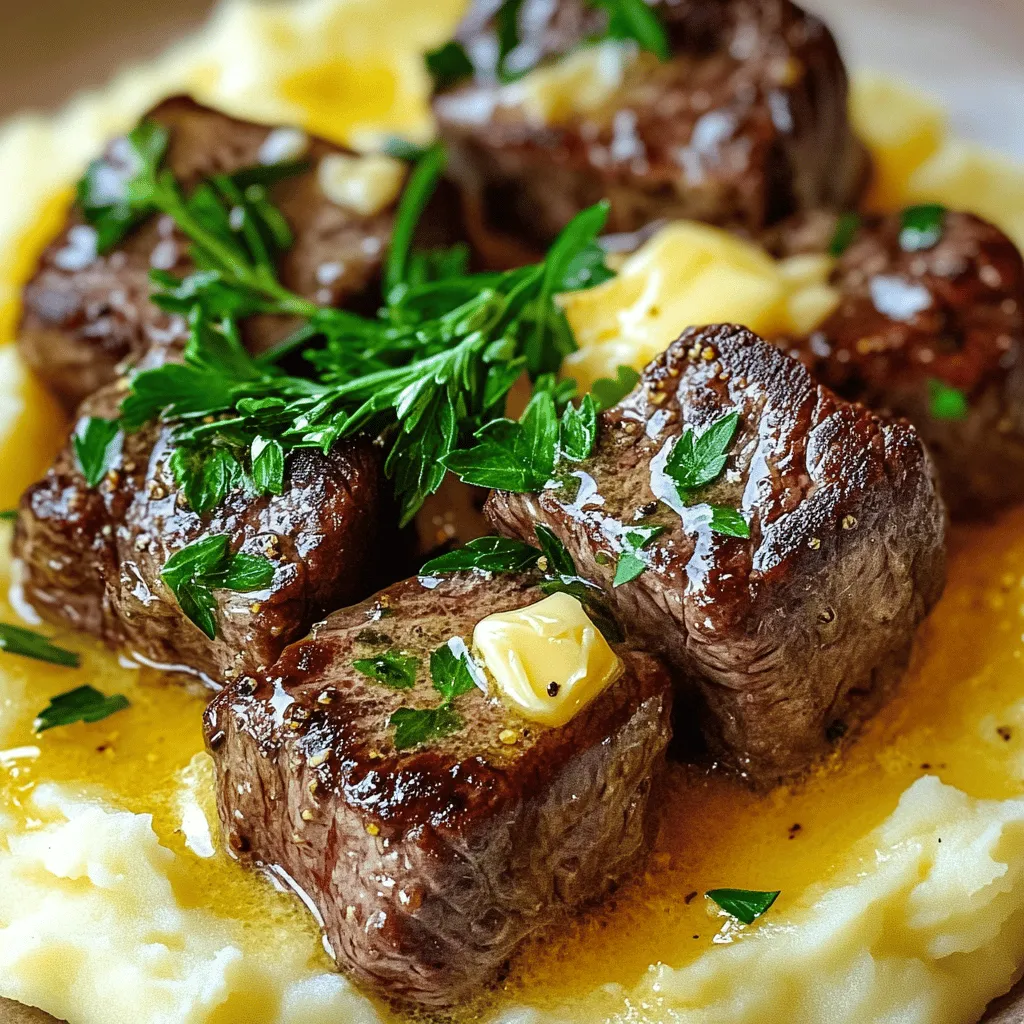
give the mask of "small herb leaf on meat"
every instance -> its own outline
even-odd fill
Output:
[[[72,437],[72,442],[78,465],[89,487],[95,487],[100,483],[116,462],[120,454],[122,437],[118,421],[94,417],[90,417],[80,420]]]
[[[612,586],[616,588],[637,579],[647,569],[647,562],[642,559],[639,554],[648,544],[665,531],[665,526],[644,527],[638,526],[626,532],[624,539],[627,545],[619,557]]]
[[[692,493],[716,481],[725,468],[728,451],[734,440],[739,425],[739,413],[733,412],[724,415],[698,436],[689,427],[673,447],[666,461],[665,472],[675,485],[681,499],[687,504],[691,504]],[[729,536],[745,538],[749,536],[749,526],[739,511],[712,505],[711,531]]]
[[[780,894],[780,891],[757,891],[723,888],[705,892],[706,897],[710,899],[728,914],[746,925],[750,925],[773,905]]]
[[[389,723],[394,729],[394,743],[397,750],[404,750],[452,733],[462,728],[464,723],[453,705],[457,698],[476,689],[486,689],[486,680],[460,637],[454,637],[431,653],[430,668],[433,688],[442,696],[442,704],[430,709],[399,708],[390,716]]]
[[[64,667],[77,668],[81,662],[78,654],[55,645],[47,638],[31,630],[0,622],[0,651],[7,653],[31,658]]]
[[[216,600],[213,594],[213,589],[226,589],[238,592],[250,592],[263,589],[271,584],[274,573],[273,563],[261,556],[230,552],[228,534],[206,536],[193,542],[170,557],[163,567],[161,578],[172,591],[185,615],[211,639],[216,639]]]
[[[17,520],[18,514],[17,509],[5,509],[0,511],[0,521],[13,522]]]
[[[285,455],[283,447],[277,440],[257,436],[253,441],[251,446],[252,478],[254,486],[261,492],[276,495],[283,493]]]
[[[480,670],[476,665],[463,640],[457,636],[431,653],[430,668],[433,687],[449,703],[458,697],[478,687],[485,688],[486,684]]]
[[[40,733],[56,727],[66,726],[78,722],[95,723],[129,707],[130,703],[126,697],[120,694],[107,696],[91,686],[86,685],[51,698],[47,707],[40,712],[34,723],[35,732]]]
[[[430,709],[398,708],[391,716],[389,722],[394,729],[394,745],[397,750],[406,750],[458,731],[463,727],[463,720],[456,710],[447,704],[443,704],[439,707]]]
[[[936,204],[924,204],[906,208],[902,213],[899,240],[900,248],[905,252],[916,252],[932,248],[941,240],[944,230],[947,210],[944,206]]]
[[[96,232],[96,249],[99,254],[105,254],[122,240],[134,227],[152,213],[153,207],[147,183],[154,179],[167,148],[169,139],[167,130],[151,121],[142,120],[115,149],[114,159],[102,158],[92,161],[77,187],[77,199],[85,220]]]
[[[575,577],[577,572],[573,558],[565,546],[549,527],[539,523],[535,528],[535,532],[546,562],[545,572],[553,575]]]
[[[559,433],[559,452],[562,457],[575,462],[582,462],[592,454],[596,443],[597,433],[597,405],[589,393],[582,400],[579,406],[567,405],[561,417]]]
[[[595,381],[591,388],[591,392],[600,410],[610,409],[621,401],[635,388],[640,379],[639,373],[631,367],[624,365],[619,365],[615,378],[601,378]]]
[[[407,689],[414,688],[419,668],[419,659],[396,650],[392,650],[373,658],[354,660],[353,667],[360,673],[393,689]]]
[[[620,39],[633,39],[644,49],[654,54],[663,62],[668,61],[671,55],[669,43],[664,27],[656,14],[645,0],[590,0],[592,5],[608,11],[609,19],[606,33],[608,37]]]
[[[929,402],[929,410],[932,417],[941,420],[965,420],[969,414],[969,406],[965,393],[961,390],[935,378],[930,378],[928,382]]]
[[[479,538],[469,541],[465,546],[443,554],[425,563],[420,571],[420,576],[429,576],[439,573],[475,570],[490,573],[513,573],[524,572],[534,568],[541,553],[536,547],[508,538],[494,536]]]
[[[750,539],[750,529],[748,523],[739,510],[727,507],[711,505],[712,514],[710,522],[710,528],[712,532],[727,536],[743,539]]]
[[[829,254],[837,259],[845,253],[853,241],[862,223],[860,215],[852,212],[848,212],[841,215],[838,219],[828,249]]]
[[[427,68],[433,80],[435,90],[442,91],[473,75],[474,68],[463,45],[457,41],[452,40],[429,52],[425,56]]]

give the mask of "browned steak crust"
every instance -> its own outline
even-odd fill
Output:
[[[307,448],[290,456],[282,495],[253,498],[236,489],[214,512],[199,515],[186,508],[167,468],[170,428],[153,426],[128,436],[116,466],[96,488],[87,487],[69,443],[45,477],[22,496],[13,544],[24,597],[48,622],[89,632],[131,655],[162,666],[181,667],[219,682],[272,663],[287,644],[305,634],[313,622],[337,605],[359,599],[379,585],[377,569],[391,537],[388,494],[379,449],[364,438],[342,443],[326,456]],[[159,577],[169,556],[204,535],[229,534],[231,550],[267,556],[276,569],[271,587],[256,593],[218,591],[217,638],[212,641],[182,613],[172,592]],[[110,385],[85,402],[80,414],[110,417],[116,413],[120,386]]]
[[[968,213],[947,212],[940,240],[928,249],[906,251],[901,245],[901,215],[866,218],[838,265],[834,281],[842,296],[840,307],[816,333],[798,343],[796,351],[819,380],[846,397],[859,400],[881,413],[907,417],[914,423],[937,464],[947,504],[955,516],[980,516],[1024,497],[1024,263],[1012,241],[996,227]],[[966,400],[965,416],[944,412],[937,390],[943,386],[959,390]]]
[[[150,269],[157,268],[180,276],[193,270],[186,241],[165,216],[152,217],[109,253],[89,260],[76,236],[84,221],[75,209],[59,235],[42,255],[38,269],[26,288],[19,341],[24,358],[69,407],[116,378],[119,366],[181,349],[188,336],[183,319],[160,311],[148,301]],[[310,170],[274,185],[270,195],[293,229],[295,242],[280,260],[279,273],[285,286],[323,305],[375,302],[368,293],[377,281],[384,250],[390,239],[393,209],[366,218],[330,202],[318,186],[316,168],[323,155],[345,151],[320,139],[310,139],[306,155]],[[146,116],[170,130],[170,145],[165,162],[187,189],[210,175],[234,172],[259,163],[260,149],[273,129],[232,118],[181,97],[162,103]],[[246,325],[246,340],[252,350],[264,349],[285,334],[288,324],[263,316]],[[122,139],[109,146],[105,157],[115,161]]]
[[[606,585],[623,624],[670,660],[697,691],[714,751],[759,782],[770,782],[799,770],[830,747],[830,741],[880,704],[905,667],[915,628],[940,595],[944,580],[945,515],[926,450],[911,426],[887,421],[817,385],[802,365],[741,327],[691,328],[645,371],[640,385],[621,405],[603,414],[597,452],[578,474],[580,489],[553,487],[533,496],[494,492],[487,511],[499,531],[528,539],[537,521],[549,525],[568,547],[582,573]],[[699,433],[733,409],[741,415],[739,430],[723,476],[695,499],[741,509],[750,524],[750,540],[710,533],[705,509],[685,509],[683,517],[658,502],[668,445],[688,427]],[[636,522],[667,528],[645,551],[651,564],[638,579],[614,589],[610,585],[627,528]]]
[[[633,231],[658,218],[692,218],[756,233],[795,211],[822,206],[840,208],[854,205],[866,178],[866,151],[852,134],[847,116],[847,76],[829,29],[787,0],[686,0],[653,4],[666,27],[673,56],[663,65],[651,54],[641,53],[613,97],[599,109],[556,124],[536,124],[517,106],[496,105],[493,55],[498,53],[493,0],[478,0],[458,33],[477,69],[473,80],[438,96],[434,105],[443,136],[452,151],[452,171],[465,191],[468,224],[527,239],[532,246],[544,247],[577,212],[604,197],[612,200],[609,231]],[[532,64],[564,54],[601,29],[607,16],[584,0],[525,0],[517,13],[521,42],[511,59]]]
[[[668,742],[671,686],[662,666],[645,654],[618,647],[627,672],[560,729],[525,722],[497,700],[476,689],[455,702],[465,728],[410,750],[396,751],[387,719],[400,706],[433,707],[439,699],[428,678],[429,653],[457,635],[470,644],[474,626],[482,616],[531,604],[544,596],[531,579],[463,574],[424,586],[417,578],[397,584],[361,605],[334,613],[309,638],[289,647],[272,670],[234,684],[210,703],[205,731],[217,768],[219,810],[232,849],[245,859],[272,867],[307,895],[322,916],[327,938],[341,967],[391,997],[442,1007],[479,993],[525,935],[563,911],[600,896],[614,880],[641,864],[649,832],[648,794]],[[420,665],[414,689],[392,690],[356,672],[352,662],[394,649],[419,657]]]

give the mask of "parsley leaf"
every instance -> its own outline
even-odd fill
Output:
[[[473,660],[462,638],[456,636],[430,654],[430,667],[433,687],[442,697],[442,703],[435,708],[421,709],[401,707],[392,714],[388,723],[395,728],[394,742],[396,750],[404,750],[452,733],[463,727],[463,720],[453,706],[457,698],[477,688],[486,689],[485,678]]]
[[[267,558],[241,553],[232,554],[229,549],[230,537],[226,534],[207,536],[193,542],[171,556],[161,570],[161,578],[173,592],[183,613],[212,640],[217,636],[215,613],[217,606],[212,590],[220,588],[240,592],[260,591],[271,584],[274,573],[273,565]]]
[[[658,536],[665,532],[665,526],[658,526],[648,527],[638,526],[626,532],[625,536],[626,548],[619,557],[613,582],[613,589],[637,579],[647,569],[647,563],[639,556],[639,552]]]
[[[436,557],[423,565],[420,571],[420,576],[428,576],[440,573],[475,570],[490,573],[513,573],[524,572],[534,568],[541,553],[533,546],[508,538],[493,536],[471,540],[465,546]]]
[[[117,420],[110,420],[94,417],[88,417],[79,421],[72,437],[72,442],[78,465],[89,487],[96,487],[116,462],[119,457],[123,438]]]
[[[565,546],[549,527],[540,523],[534,528],[542,552],[546,560],[546,572],[554,575],[576,577],[577,571],[573,558]]]
[[[862,223],[860,215],[853,212],[846,212],[838,218],[834,232],[828,248],[828,254],[836,258],[841,257],[847,250],[853,241]]]
[[[656,14],[644,0],[590,0],[591,5],[609,11],[609,19],[606,33],[609,38],[620,39],[633,39],[644,49],[654,54],[663,62],[669,61],[671,55],[669,43],[664,27]]]
[[[524,0],[503,0],[495,15],[495,22],[498,47],[496,70],[497,78],[502,82],[512,82],[527,71],[528,67],[516,67],[507,60],[520,44],[518,18]]]
[[[51,698],[48,706],[41,711],[35,720],[34,729],[37,734],[53,728],[72,724],[78,722],[95,723],[129,707],[130,703],[126,697],[119,694],[107,696],[90,686],[86,685]]]
[[[591,392],[600,410],[607,410],[616,405],[632,391],[640,380],[640,374],[630,366],[620,365],[615,378],[601,378],[595,381],[591,388]]]
[[[561,417],[559,436],[559,454],[570,461],[581,462],[589,458],[594,449],[597,435],[597,406],[592,396],[588,394],[583,399],[578,408],[568,404]]]
[[[18,514],[18,509],[7,509],[5,510],[0,510],[0,521],[6,521],[13,522],[17,520]]]
[[[688,504],[693,492],[714,482],[725,468],[728,450],[732,443],[738,428],[739,414],[735,412],[724,415],[697,437],[691,427],[687,429],[673,447],[666,461],[665,472],[675,485],[682,500]],[[711,531],[729,536],[745,538],[749,537],[749,526],[739,511],[712,505]]]
[[[154,211],[148,184],[155,176],[168,145],[169,137],[166,129],[145,119],[120,142],[113,145],[111,156],[92,161],[77,187],[77,199],[84,218],[97,232],[97,252],[102,255],[114,247],[137,225]]]
[[[724,911],[744,924],[749,925],[766,912],[774,903],[780,894],[780,890],[773,892],[723,888],[709,891],[704,894],[717,904]]]
[[[353,662],[353,667],[360,673],[393,689],[409,689],[414,687],[419,667],[419,661],[416,657],[404,655],[399,650],[392,650],[371,659],[358,659]]]
[[[452,40],[425,54],[427,68],[433,80],[435,91],[444,91],[464,79],[472,76],[474,68],[463,45],[457,41]]]
[[[938,204],[923,204],[905,209],[901,215],[901,228],[899,236],[899,246],[905,252],[914,252],[927,250],[935,246],[941,239],[945,228],[946,208]]]
[[[78,668],[80,661],[78,654],[55,645],[47,638],[33,631],[0,622],[0,651],[31,658],[70,668]]]
[[[933,418],[941,420],[965,420],[969,414],[969,406],[965,393],[961,390],[951,386],[936,378],[930,378],[927,383],[929,395],[929,412]]]
[[[483,487],[522,493],[539,491],[551,480],[560,461],[582,462],[592,454],[597,435],[597,407],[590,395],[585,396],[579,408],[567,404],[559,421],[557,411],[558,401],[562,394],[558,387],[553,388],[541,377],[526,409],[518,422],[506,419],[491,420],[474,435],[482,442],[473,448],[455,450],[446,457],[445,466],[467,483]]]

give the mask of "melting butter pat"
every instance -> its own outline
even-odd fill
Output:
[[[318,181],[323,194],[335,204],[365,216],[377,214],[397,199],[405,177],[406,167],[402,162],[382,154],[361,155],[331,154],[321,159],[318,170]]]
[[[589,618],[578,600],[565,593],[556,593],[528,607],[489,616],[478,622],[474,632],[474,643],[501,694],[526,719],[552,726],[563,726],[583,707],[597,696],[622,673],[621,662]]]

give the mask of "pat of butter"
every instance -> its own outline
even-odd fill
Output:
[[[597,696],[622,673],[621,662],[586,614],[580,602],[568,594],[556,593],[528,607],[489,616],[479,622],[474,631],[474,643],[501,694],[526,719],[552,726],[563,726],[582,708]]]
[[[361,155],[331,154],[321,159],[318,170],[318,179],[321,190],[335,204],[365,216],[376,215],[398,198],[406,173],[406,166],[400,161],[382,154]]]

